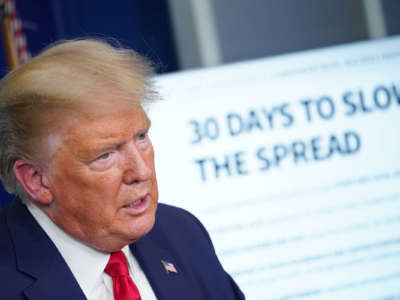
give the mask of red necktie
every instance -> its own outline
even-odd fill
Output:
[[[136,286],[130,277],[127,265],[126,257],[122,251],[118,251],[111,254],[109,261],[104,271],[112,277],[113,282],[114,300],[140,300],[141,298],[138,290]]]

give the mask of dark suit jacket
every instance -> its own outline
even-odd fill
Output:
[[[208,234],[199,221],[186,211],[167,205],[159,204],[154,228],[145,236],[129,247],[138,260],[148,279],[158,299],[216,299],[220,300],[235,299],[244,299],[243,294],[232,279],[223,269],[217,258]],[[0,299],[9,300],[25,299],[34,300],[83,300],[85,297],[73,275],[53,243],[21,202],[17,199],[0,213]],[[173,263],[179,273],[167,273],[161,263],[161,259]]]

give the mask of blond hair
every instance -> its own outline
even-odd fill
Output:
[[[139,105],[152,100],[156,94],[153,89],[151,78],[153,72],[150,63],[131,49],[124,48],[119,45],[112,45],[108,42],[94,39],[63,41],[52,45],[28,62],[11,72],[0,81],[0,179],[8,192],[17,194],[22,198],[27,198],[26,194],[14,175],[13,169],[15,161],[20,158],[34,159],[34,146],[32,142],[43,128],[38,129],[42,124],[46,109],[56,107],[76,108],[85,103],[95,103],[96,99],[88,96],[97,90],[109,87],[121,91],[127,100]]]

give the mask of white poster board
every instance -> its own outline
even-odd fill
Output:
[[[225,268],[235,279],[249,299],[394,299],[400,295],[400,37],[385,39],[346,45],[201,70],[161,76],[156,81],[163,99],[150,107],[149,112],[152,122],[151,136],[155,149],[161,201],[188,209],[200,219],[209,231],[219,257]]]

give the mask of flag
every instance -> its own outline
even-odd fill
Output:
[[[5,42],[10,67],[13,68],[17,67],[20,63],[24,63],[30,58],[30,54],[27,48],[27,44],[26,37],[23,32],[22,27],[22,22],[18,17],[14,0],[0,0],[1,16]]]
[[[174,264],[171,263],[163,260],[161,260],[161,264],[162,264],[164,268],[167,273],[178,273],[174,265]]]

